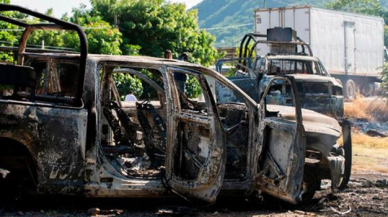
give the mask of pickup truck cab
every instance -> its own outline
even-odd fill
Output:
[[[276,75],[288,75],[294,77],[296,81],[302,109],[305,108],[337,118],[342,118],[344,110],[344,99],[342,93],[342,85],[340,81],[329,74],[318,58],[304,55],[270,55],[261,57],[253,71],[259,79],[259,94],[261,95],[264,91],[269,81]],[[284,99],[280,99],[279,103],[284,104],[288,103],[286,98]]]

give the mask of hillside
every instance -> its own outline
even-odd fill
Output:
[[[240,41],[244,34],[250,32],[254,31],[253,19],[254,11],[255,9],[263,7],[263,0],[204,0],[192,9],[198,9],[199,23],[200,27],[206,29],[217,37],[216,46],[219,47],[229,47],[236,46]],[[283,7],[297,5],[312,5],[318,7],[322,7],[331,0],[267,0],[267,8],[276,7]],[[382,5],[388,5],[388,0],[381,0]]]

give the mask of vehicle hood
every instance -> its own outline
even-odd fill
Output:
[[[324,83],[331,82],[333,85],[342,87],[342,84],[336,78],[324,76],[317,75],[303,74],[288,74],[287,76],[295,77],[293,78],[298,82],[320,82]]]
[[[308,149],[315,150],[321,152],[324,156],[328,157],[332,148],[337,142],[342,133],[342,129],[337,120],[328,116],[306,109],[302,109],[303,126],[304,126],[306,141],[306,148]],[[279,111],[278,116],[283,119],[295,122],[295,108],[293,107],[273,105],[268,105],[267,107],[269,111]]]
[[[306,109],[302,109],[302,114],[303,124],[306,132],[320,134],[327,134],[336,137],[340,136],[342,130],[337,120],[328,116],[321,114],[311,110]],[[295,112],[295,107],[276,105],[267,105],[268,111],[279,111],[278,116],[286,120],[295,121],[296,117]]]

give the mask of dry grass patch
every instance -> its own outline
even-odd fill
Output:
[[[388,174],[388,138],[371,137],[367,135],[359,133],[352,133],[353,153],[353,171],[374,171],[380,173],[384,173]]]
[[[353,146],[365,147],[366,148],[373,148],[373,150],[380,149],[386,149],[388,150],[388,137],[384,138],[376,137],[371,137],[365,134],[361,133],[354,133],[353,131],[352,136],[352,140]],[[388,151],[387,152],[387,157],[388,155]]]
[[[364,98],[361,96],[359,96],[351,102],[347,103],[345,103],[344,109],[345,117],[347,117],[351,119],[365,119],[369,121],[374,121],[387,122],[388,120],[388,105],[387,98]]]

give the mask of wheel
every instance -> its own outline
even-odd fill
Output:
[[[352,146],[351,131],[351,127],[349,121],[345,120],[344,120],[341,125],[342,125],[343,139],[343,147],[345,154],[344,159],[345,157],[345,167],[343,177],[340,184],[338,188],[339,190],[343,190],[346,188],[351,176],[352,160]]]
[[[361,85],[360,89],[360,93],[364,96],[366,97],[371,96],[374,94],[375,88],[374,84],[370,82],[368,82],[366,83],[362,85]]]
[[[347,79],[345,83],[344,94],[345,98],[350,99],[354,99],[356,96],[357,88],[355,83],[352,79],[348,79],[348,81]]]
[[[0,213],[4,210],[5,210],[7,196],[6,195],[6,179],[8,175],[8,171],[0,168]]]
[[[317,187],[318,184],[316,183],[318,182],[316,174],[313,172],[313,168],[307,167],[305,167],[303,179],[302,188],[303,193],[300,199],[301,199],[301,205],[305,205],[310,202],[313,198],[315,194]]]
[[[16,188],[15,187],[15,182],[12,181],[12,176],[10,172],[8,170],[0,168],[0,210],[12,210],[14,204],[13,203],[15,196],[15,192],[17,192]]]

